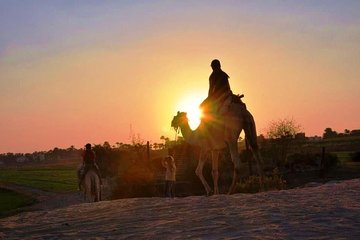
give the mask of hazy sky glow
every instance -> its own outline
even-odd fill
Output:
[[[264,133],[270,122],[282,118],[292,118],[300,124],[307,136],[321,135],[327,126],[339,131],[360,129],[360,1],[226,1],[37,1],[2,0],[0,4],[0,152],[29,152],[47,150],[57,147],[66,148],[70,146],[81,147],[86,143],[129,142],[130,128],[143,139],[152,142],[160,142],[160,136],[164,135],[173,139],[175,134],[170,128],[171,120],[178,110],[188,111],[189,102],[196,106],[207,96],[211,60],[217,58],[221,60],[223,69],[230,75],[230,85],[235,93],[245,93],[244,100],[255,118],[259,134]]]

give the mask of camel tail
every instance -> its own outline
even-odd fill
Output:
[[[260,176],[260,188],[262,189],[264,188],[263,181],[264,174],[263,169],[263,162],[259,149],[257,141],[257,136],[255,122],[253,117],[250,112],[247,111],[245,119],[244,129],[245,131],[245,137],[247,146],[250,146],[250,148],[253,154],[253,156],[255,160],[257,168],[257,170]]]
[[[247,144],[249,145],[251,149],[256,151],[258,150],[257,135],[255,122],[253,117],[250,112],[247,111],[246,114],[244,126],[245,136]]]

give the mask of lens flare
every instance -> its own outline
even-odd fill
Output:
[[[200,98],[202,97],[192,96],[187,96],[178,106],[179,111],[186,112],[189,122],[190,128],[194,130],[195,129],[199,126],[201,117],[202,116],[202,112],[199,106],[203,99]]]

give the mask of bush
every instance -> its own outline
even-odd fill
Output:
[[[310,167],[320,168],[321,160],[321,155],[319,154],[305,153],[295,153],[293,154],[288,156],[287,158],[286,167],[290,169],[293,173],[294,172],[299,169],[303,170]]]
[[[338,164],[338,159],[336,155],[326,153],[325,156],[325,163],[324,168],[329,169],[335,168]]]
[[[255,193],[263,191],[276,190],[281,190],[286,188],[286,181],[282,179],[282,177],[279,172],[278,169],[274,169],[273,173],[269,176],[265,176],[263,180],[263,189],[261,189],[260,181],[260,177],[258,176],[251,176],[245,180],[237,184],[236,188],[236,192],[241,193]]]
[[[321,163],[322,159],[322,155],[318,153],[314,154],[315,153],[295,153],[293,154],[288,156],[287,160],[286,167],[290,169],[294,172],[299,169],[302,171],[311,168],[318,168],[331,169],[337,166],[338,164],[338,160],[337,156],[332,154],[326,153],[325,154],[323,163]]]
[[[155,180],[153,172],[145,166],[139,167],[140,165],[134,164],[127,169],[121,176],[118,176],[116,187],[113,191],[112,196],[113,199],[123,198],[142,197],[152,197],[156,195],[155,184]]]

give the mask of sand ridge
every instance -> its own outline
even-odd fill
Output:
[[[74,205],[49,211],[37,211],[23,213],[0,220],[0,238],[9,239],[114,239],[360,239],[360,179],[355,179],[339,182],[332,182],[318,186],[296,189],[249,194],[220,195],[208,197],[198,196],[171,199],[159,198],[142,198],[124,199]]]

